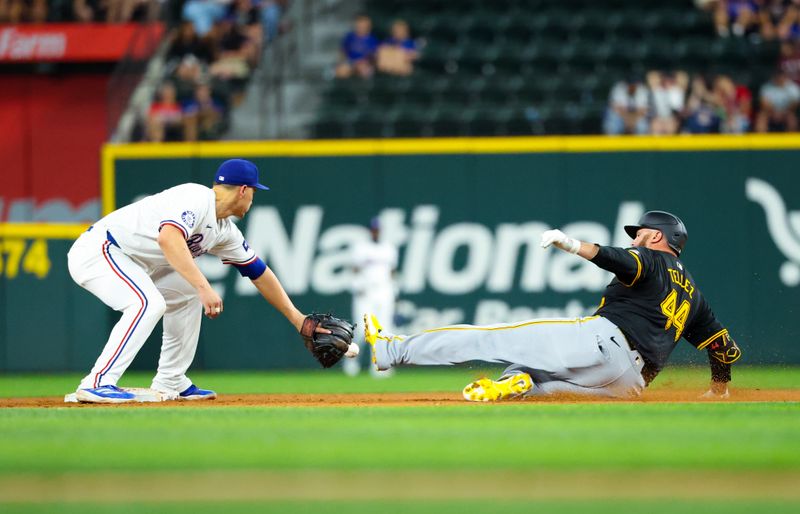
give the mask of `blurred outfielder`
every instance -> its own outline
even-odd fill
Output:
[[[396,247],[386,241],[380,241],[380,219],[376,217],[370,221],[370,228],[371,240],[355,245],[352,251],[352,266],[354,274],[352,289],[352,311],[353,319],[362,319],[365,313],[373,313],[383,320],[387,328],[392,326],[395,313],[395,288],[393,276],[398,264],[398,252]],[[358,375],[361,367],[358,359],[345,359],[343,363],[344,372],[351,376]],[[374,367],[370,367],[371,373],[375,376],[384,376],[390,371],[378,372]],[[363,345],[363,340],[360,336],[356,342]]]

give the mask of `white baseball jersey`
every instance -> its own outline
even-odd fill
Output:
[[[358,244],[353,247],[351,257],[351,264],[356,271],[352,287],[353,296],[352,307],[353,319],[360,320],[365,313],[375,314],[382,323],[385,330],[392,331],[395,308],[395,294],[392,275],[397,266],[398,254],[396,247],[388,243],[369,240]],[[355,376],[360,370],[360,363],[358,359],[344,359],[343,368],[346,374]],[[360,346],[364,346],[363,331],[357,331],[354,342]],[[374,372],[375,368],[369,367]]]
[[[352,266],[358,270],[354,282],[354,294],[369,294],[370,291],[392,289],[392,272],[397,267],[398,255],[397,249],[389,243],[369,241],[355,245],[352,252]]]
[[[177,228],[182,232],[193,257],[209,253],[220,257],[224,263],[240,266],[248,264],[256,258],[254,251],[250,249],[237,226],[229,219],[218,220],[216,216],[215,195],[212,189],[201,185],[189,183],[173,187],[116,210],[97,222],[95,228],[107,230],[125,254],[140,265],[149,273],[160,267],[169,266],[157,240],[160,229],[167,225]]]
[[[199,184],[183,184],[145,198],[111,213],[97,222],[74,243],[68,255],[69,271],[74,280],[113,309],[122,312],[92,370],[81,382],[80,389],[95,388],[109,384],[114,385],[130,364],[162,316],[164,331],[157,375],[153,379],[152,387],[157,390],[177,394],[193,384],[185,374],[195,355],[201,325],[202,305],[194,288],[171,267],[158,244],[158,233],[165,225],[173,226],[181,231],[193,256],[197,257],[205,253],[217,255],[225,263],[235,265],[240,274],[254,278],[264,273],[265,265],[249,247],[240,231],[230,219],[216,219],[215,191]]]

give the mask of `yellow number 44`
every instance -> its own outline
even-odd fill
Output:
[[[660,304],[662,312],[666,318],[665,331],[674,325],[676,331],[674,340],[677,342],[685,328],[685,324],[689,314],[691,306],[688,300],[684,300],[678,308],[677,303],[677,291],[673,289],[667,297]]]

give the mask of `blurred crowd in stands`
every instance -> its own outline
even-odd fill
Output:
[[[604,121],[604,132],[609,135],[632,134],[652,134],[656,135],[721,133],[738,134],[749,132],[795,132],[798,128],[797,110],[800,105],[800,88],[783,69],[777,68],[770,80],[761,86],[758,97],[758,108],[755,114],[752,92],[744,85],[735,83],[729,76],[722,74],[711,76],[698,74],[691,77],[683,71],[671,72],[650,71],[643,81],[634,76],[618,82],[610,93],[608,109]],[[800,44],[795,45],[800,51]]]
[[[0,23],[33,23],[56,22],[96,22],[123,23],[133,21],[141,21],[155,18],[160,7],[160,2],[156,0],[0,0]]]
[[[615,84],[610,92],[608,108],[603,120],[603,131],[607,134],[648,134],[661,135],[718,133],[739,134],[749,132],[797,131],[797,114],[800,98],[800,0],[695,0],[698,6],[713,13],[713,21],[720,37],[749,36],[752,41],[777,40],[781,42],[781,58],[773,77],[762,85],[755,100],[749,86],[736,82],[734,77],[724,74],[689,74],[683,71],[649,71],[642,77],[631,76]],[[340,61],[336,68],[335,77],[342,79],[357,77],[368,79],[376,73],[403,76],[410,75],[423,46],[411,36],[409,25],[403,20],[395,20],[382,40],[374,33],[371,18],[366,13],[355,16],[352,29],[341,40]]]
[[[342,40],[340,62],[336,69],[336,78],[348,78],[354,76],[365,78],[371,77],[376,71],[390,75],[405,76],[410,75],[413,71],[413,63],[419,55],[420,43],[411,37],[411,33],[408,23],[400,18],[392,23],[387,37],[381,41],[373,33],[372,21],[368,15],[360,14],[355,17],[352,30],[347,33]]]
[[[62,21],[114,23],[155,19],[161,10],[171,10],[176,26],[170,30],[164,78],[157,88],[152,103],[142,117],[138,139],[150,141],[217,140],[227,128],[230,109],[239,102],[263,48],[288,27],[283,17],[290,0],[0,0],[0,23]],[[740,37],[744,44],[758,45],[767,42],[780,47],[780,59],[772,76],[763,83],[740,83],[736,73],[689,73],[679,70],[655,70],[626,77],[611,88],[601,130],[608,134],[657,134],[738,133],[798,130],[798,108],[800,104],[800,0],[694,0],[698,8],[706,12],[716,34],[728,42]],[[427,43],[413,36],[412,27],[402,19],[383,22],[376,28],[368,14],[358,14],[340,43],[340,58],[332,73],[339,79],[369,79],[377,74],[402,77],[411,75]],[[598,99],[601,111],[604,100]]]
[[[800,38],[800,0],[695,0],[696,6],[712,14],[717,34],[722,37],[747,37],[755,41],[765,40],[769,41],[777,39],[783,41],[792,40]]]
[[[752,120],[752,95],[747,87],[737,84],[729,77],[722,74],[714,76],[695,75],[691,77],[684,71],[650,71],[643,80],[633,76],[617,83],[612,89],[609,99],[609,105],[604,121],[604,132],[611,135],[630,134],[643,134],[666,135],[682,133],[690,134],[721,133],[739,134],[750,131]]]
[[[240,101],[253,69],[257,66],[262,48],[269,43],[283,30],[282,15],[287,7],[288,0],[188,0],[182,4],[180,25],[173,31],[166,59],[166,73],[147,114],[142,138],[152,142],[210,140],[218,139],[227,128],[230,109]]]
[[[290,0],[0,0],[0,23],[88,22],[109,23],[140,22],[162,18],[178,26],[168,28],[170,41],[166,56],[165,74],[146,113],[142,113],[137,139],[156,142],[207,140],[218,139],[227,128],[229,109],[239,101],[253,69],[258,63],[261,49],[285,29],[282,18]]]

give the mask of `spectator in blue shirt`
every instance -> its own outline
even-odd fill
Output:
[[[223,128],[223,121],[225,113],[223,106],[213,97],[211,87],[207,84],[201,83],[196,87],[194,98],[184,103],[182,109],[184,124],[184,137],[185,141],[211,140],[219,138]]]
[[[372,23],[370,18],[363,14],[358,14],[354,21],[354,28],[343,39],[341,48],[343,56],[343,62],[337,67],[336,74],[337,78],[347,78],[354,75],[364,78],[370,77],[374,72],[374,59],[379,44],[378,40],[372,33]]]
[[[699,75],[692,79],[691,92],[686,103],[686,108],[684,113],[685,121],[683,132],[693,134],[721,133],[722,119],[720,115],[724,111],[722,105],[722,99],[716,94],[709,78]]]
[[[384,41],[379,48],[377,56],[377,66],[380,71],[389,74],[405,76],[410,75],[413,71],[413,62],[418,56],[418,44],[410,35],[410,29],[407,23],[402,20],[397,20],[392,24],[391,31],[391,37]]]
[[[743,36],[758,29],[759,20],[757,0],[720,0],[716,5],[714,13],[714,20],[718,34],[723,37],[727,37],[731,32],[736,36]]]

